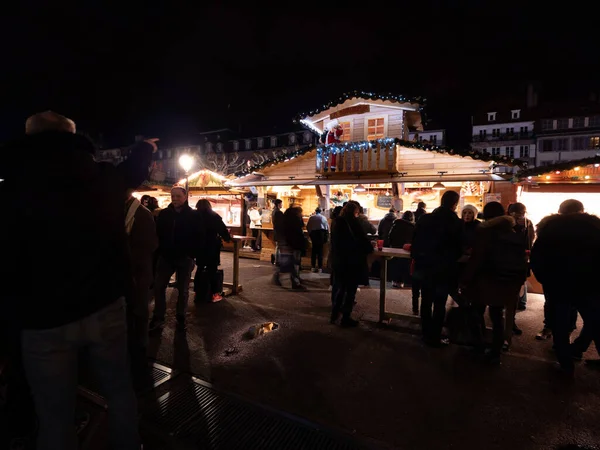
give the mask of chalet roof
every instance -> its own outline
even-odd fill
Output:
[[[526,164],[524,162],[504,155],[492,155],[486,152],[479,152],[471,149],[463,150],[457,150],[449,148],[445,146],[431,144],[422,142],[406,141],[395,138],[389,138],[385,140],[388,144],[390,140],[403,147],[429,152],[432,152],[473,159],[505,166],[516,167]],[[323,146],[319,147],[312,145],[302,147],[298,147],[289,152],[275,153],[272,158],[266,158],[259,163],[247,167],[242,170],[235,173],[235,176],[240,177],[249,175],[271,165],[286,162]],[[369,145],[375,146],[378,141],[365,142],[360,143],[356,142],[342,144],[342,147],[349,148],[354,148],[354,146]]]
[[[600,154],[594,155],[596,156],[581,159],[562,162],[546,166],[532,168],[519,171],[516,175],[518,179],[524,179],[530,176],[536,176],[558,171],[567,171],[575,169],[577,167],[581,167],[589,165],[595,165],[600,164]]]
[[[418,108],[421,108],[426,101],[426,98],[420,97],[409,98],[401,95],[395,95],[391,93],[385,94],[361,91],[357,91],[353,91],[342,94],[339,98],[333,100],[319,107],[307,112],[303,112],[296,115],[294,122],[299,122],[303,119],[314,116],[324,111],[342,104],[347,101],[355,98],[376,101],[387,101],[398,104],[403,103],[416,104]]]

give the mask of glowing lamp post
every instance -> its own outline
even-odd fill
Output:
[[[179,160],[179,164],[184,171],[185,172],[186,180],[185,188],[189,195],[188,189],[189,179],[189,173],[192,168],[194,164],[194,159],[191,155],[187,154],[184,154],[180,156]]]

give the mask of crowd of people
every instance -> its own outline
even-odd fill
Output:
[[[39,424],[37,449],[77,449],[74,421],[79,357],[84,350],[107,401],[112,448],[139,449],[135,387],[144,387],[148,334],[165,326],[166,291],[175,273],[178,295],[176,314],[176,332],[185,332],[191,275],[197,266],[194,286],[197,301],[206,288],[208,302],[222,300],[217,272],[222,241],[230,241],[229,231],[208,200],[201,200],[191,209],[185,187],[173,187],[170,206],[161,210],[155,198],[145,196],[139,202],[132,193],[147,178],[153,152],[158,149],[155,138],[137,143],[119,167],[94,161],[92,144],[77,133],[72,120],[49,111],[28,118],[25,136],[7,146],[0,165],[0,197],[8,213],[0,223],[0,248],[7,263],[0,272],[3,345],[8,356],[10,385],[31,391]],[[559,212],[542,220],[535,231],[523,204],[515,203],[506,211],[498,201],[485,204],[481,221],[476,207],[467,204],[458,216],[459,193],[446,190],[438,207],[428,214],[424,203],[398,217],[392,208],[377,227],[372,226],[359,203],[351,200],[331,211],[331,225],[318,207],[306,227],[312,243],[311,266],[313,273],[323,271],[323,246],[330,241],[331,303],[330,323],[353,328],[359,324],[352,316],[358,287],[369,284],[368,255],[373,252],[372,235],[384,240],[384,245],[410,250],[411,258],[392,263],[393,287],[412,286],[414,315],[420,313],[424,343],[433,347],[449,345],[443,334],[448,297],[471,312],[470,324],[476,353],[489,362],[499,362],[502,351],[509,349],[512,335],[521,333],[515,322],[516,311],[527,307],[526,281],[531,269],[545,289],[544,328],[537,338],[552,338],[561,369],[568,374],[593,341],[600,350],[600,303],[594,277],[600,270],[600,218],[585,213],[583,204],[573,199],[562,203]],[[276,244],[274,284],[281,286],[280,274],[289,274],[293,290],[306,290],[300,277],[300,260],[307,249],[301,208],[291,207],[282,212],[280,200],[275,200],[272,216]],[[492,320],[492,347],[485,346],[485,309]],[[573,344],[570,338],[579,313],[585,325]],[[48,182],[43,190],[22,180],[43,178]],[[41,270],[32,270],[40,260],[50,261]],[[150,321],[149,304],[154,294],[154,313]]]

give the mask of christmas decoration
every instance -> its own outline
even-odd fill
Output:
[[[326,125],[326,131],[325,144],[329,146],[336,145],[341,143],[341,138],[343,134],[343,129],[336,118]],[[336,156],[334,153],[331,157],[330,167],[332,171],[336,171]]]
[[[423,142],[406,141],[396,138],[386,138],[372,141],[352,142],[341,142],[329,146],[323,145],[317,147],[313,146],[300,147],[293,150],[279,153],[274,153],[273,157],[239,170],[235,174],[238,178],[272,165],[290,160],[303,155],[311,151],[316,149],[317,153],[317,160],[322,159],[327,152],[336,155],[346,151],[367,151],[371,148],[376,148],[378,143],[384,145],[398,144],[402,147],[434,152],[437,153],[471,158],[475,160],[480,160],[486,162],[495,162],[494,167],[501,165],[509,166],[526,167],[526,162],[503,155],[492,155],[486,152],[479,152],[471,149],[463,150],[452,149],[444,146],[440,146]]]
[[[347,93],[342,94],[339,98],[328,103],[317,109],[304,113],[299,113],[294,120],[295,123],[299,123],[303,119],[317,114],[328,109],[339,105],[352,98],[360,98],[370,100],[377,100],[390,101],[400,103],[416,103],[420,105],[420,109],[423,109],[426,99],[422,97],[407,98],[400,95],[386,94],[382,94],[360,91],[355,90]]]
[[[590,165],[596,165],[600,164],[600,154],[595,155],[595,156],[578,160],[567,161],[545,166],[522,170],[516,174],[516,179],[524,179],[531,176],[532,177],[552,172],[573,170],[577,167],[584,167]]]

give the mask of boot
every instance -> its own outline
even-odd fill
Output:
[[[345,328],[349,328],[356,327],[359,325],[359,321],[355,320],[350,317],[350,315],[346,315],[342,318],[341,322],[341,326]]]

